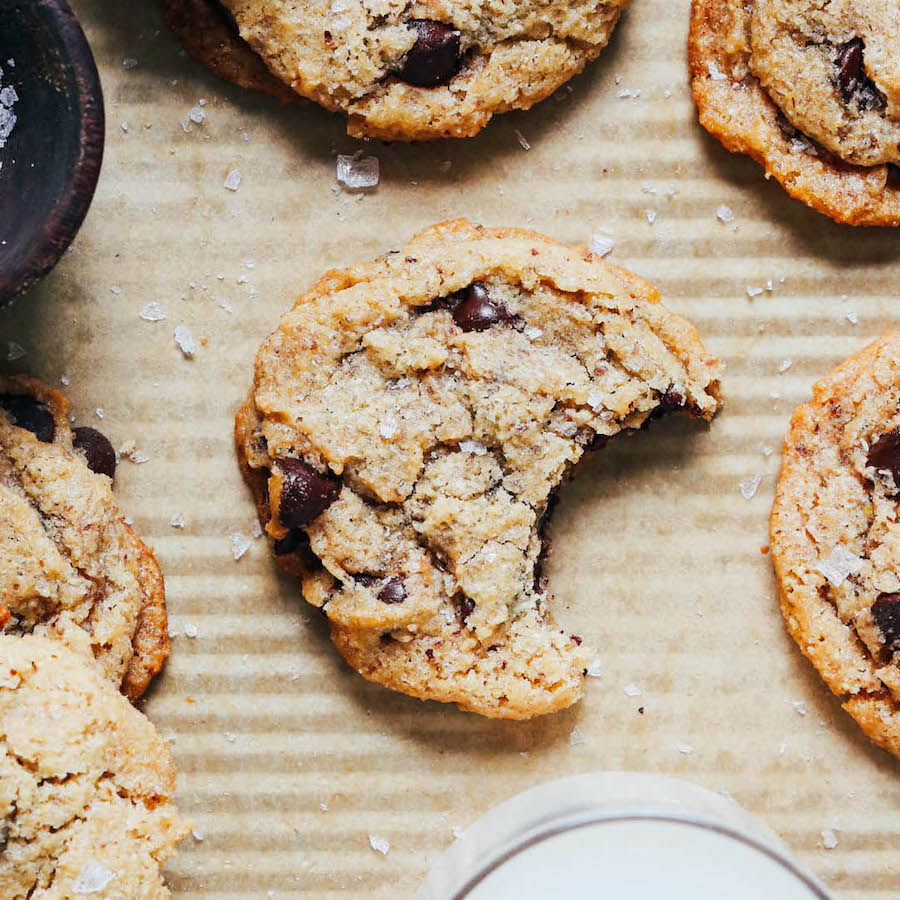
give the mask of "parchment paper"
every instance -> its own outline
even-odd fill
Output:
[[[173,654],[144,708],[172,744],[181,771],[178,801],[197,827],[169,868],[178,900],[275,897],[357,898],[409,896],[434,857],[489,806],[545,779],[596,768],[668,772],[728,792],[777,831],[842,900],[896,900],[900,889],[900,770],[891,757],[871,746],[801,656],[783,628],[765,544],[780,446],[791,411],[831,367],[897,321],[900,233],[840,227],[788,198],[753,162],[728,154],[697,125],[686,79],[687,0],[636,0],[600,60],[567,88],[531,111],[501,116],[474,140],[425,146],[368,145],[381,162],[381,184],[365,196],[336,190],[335,155],[362,146],[346,137],[342,119],[310,105],[288,108],[220,82],[186,57],[166,30],[154,1],[74,0],[101,68],[107,103],[107,150],[100,186],[84,228],[54,274],[0,317],[0,364],[64,383],[79,422],[102,427],[118,447],[131,440],[148,461],[120,464],[117,491],[138,532],[154,546],[166,574]],[[280,576],[263,539],[252,539],[253,507],[233,461],[232,413],[248,389],[255,349],[293,299],[327,269],[397,249],[419,227],[459,215],[491,225],[526,225],[573,244],[606,229],[616,238],[611,258],[659,285],[670,308],[693,319],[711,349],[726,360],[726,409],[709,429],[676,418],[591,456],[564,493],[553,524],[550,581],[559,617],[596,648],[602,674],[589,680],[584,702],[563,714],[525,724],[495,722],[402,697],[365,682],[343,664],[292,579]],[[200,345],[187,360],[172,337],[185,324]],[[229,534],[251,541],[245,556],[235,562]],[[24,346],[26,357],[4,364],[8,340]],[[148,322],[139,313],[155,301],[167,318]],[[756,495],[745,500],[739,484],[761,475]],[[242,176],[236,193],[222,186],[232,169]],[[389,841],[387,855],[372,849],[370,836]],[[825,849],[822,831],[834,831],[838,846]],[[194,107],[206,113],[202,125],[189,121]]]

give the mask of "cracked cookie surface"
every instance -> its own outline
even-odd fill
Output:
[[[813,400],[795,411],[786,441],[771,522],[771,547],[783,612],[791,635],[870,739],[900,757],[900,485],[900,333],[895,331],[862,350],[813,387]]]
[[[796,198],[837,221],[857,225],[900,225],[900,13],[888,0],[835,0],[827,5],[810,0],[693,0],[689,54],[692,86],[702,125],[731,151],[751,155]]]
[[[170,896],[160,870],[187,828],[171,801],[176,775],[167,747],[148,720],[125,700],[94,666],[58,642],[31,635],[19,638],[0,634],[0,895],[6,900],[63,900],[85,896],[106,900],[164,900]]]
[[[0,378],[0,631],[15,635],[33,633],[60,639],[96,663],[130,700],[139,697],[162,666],[169,651],[163,579],[151,552],[121,519],[111,485],[116,456],[109,442],[94,429],[69,427],[67,401],[58,392],[31,378]]]
[[[245,53],[248,49],[281,84],[331,110],[344,111],[351,135],[396,140],[418,140],[472,136],[496,113],[529,107],[549,95],[600,54],[629,0],[578,0],[574,3],[545,0],[519,4],[456,2],[405,3],[398,0],[314,0],[301,4],[286,0],[183,0],[166,0],[167,17],[191,54],[231,80],[268,89]],[[229,75],[223,59],[240,60]],[[217,9],[224,9],[229,21],[224,21]],[[206,14],[197,8],[206,3]]]
[[[280,562],[302,578],[304,598],[327,614],[339,652],[365,677],[416,697],[448,701],[488,716],[526,718],[575,703],[583,689],[584,662],[578,640],[553,624],[541,573],[543,527],[556,489],[583,454],[621,431],[639,428],[653,415],[681,408],[708,420],[718,408],[718,362],[705,351],[693,327],[661,306],[654,289],[633,275],[529,231],[485,229],[460,220],[425,229],[403,250],[353,268],[329,273],[289,311],[258,353],[251,396],[236,417],[238,458]]]

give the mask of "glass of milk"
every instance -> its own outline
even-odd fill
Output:
[[[525,900],[557,897],[574,900],[833,900],[823,886],[794,860],[778,836],[731,800],[685,781],[650,774],[613,772],[580,775],[549,782],[497,806],[474,824],[440,857],[415,896],[417,900]]]

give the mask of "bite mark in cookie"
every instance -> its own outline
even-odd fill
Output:
[[[784,616],[792,636],[835,694],[871,739],[900,757],[900,521],[900,500],[896,475],[900,462],[900,333],[890,333],[852,357],[813,387],[813,400],[795,411],[786,443],[771,521],[771,546]]]
[[[304,597],[329,617],[334,642],[351,664],[366,677],[413,696],[448,701],[485,715],[524,718],[569,706],[582,694],[584,661],[579,640],[554,626],[539,569],[546,544],[542,532],[554,493],[585,451],[611,435],[641,427],[657,410],[680,408],[709,419],[718,407],[718,363],[703,348],[692,327],[663,308],[652,288],[630,274],[530,232],[484,229],[460,220],[425,230],[400,252],[326,277],[296,304],[258,353],[253,391],[235,419],[238,457],[281,565],[302,578]],[[283,466],[304,472],[299,505]],[[328,488],[306,489],[309,473]]]
[[[808,0],[693,0],[689,56],[692,86],[702,125],[731,151],[751,155],[796,198],[838,221],[856,225],[900,225],[900,191],[895,172],[900,154],[900,11],[896,5],[854,0],[824,5]]]
[[[67,402],[59,393],[32,379],[0,378],[0,609],[3,621],[0,630],[17,636],[32,633],[59,638],[94,660],[129,699],[136,700],[162,666],[169,651],[163,582],[152,553],[120,518],[110,482],[115,473],[115,454],[107,438],[93,428],[70,429]]]

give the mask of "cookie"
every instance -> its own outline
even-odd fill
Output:
[[[262,76],[262,68],[279,84],[331,110],[345,113],[350,135],[395,140],[424,140],[475,135],[495,113],[528,108],[549,95],[600,54],[629,0],[580,0],[574,4],[551,0],[504,7],[486,6],[478,2],[410,4],[396,0],[378,3],[359,0],[312,0],[303,4],[285,0],[164,0],[167,18],[191,54],[228,79],[271,92],[271,80]]]
[[[771,520],[771,547],[783,613],[790,633],[845,708],[874,742],[900,757],[900,332],[893,332],[862,350],[813,387],[813,400],[795,411],[787,437]]]
[[[273,75],[262,60],[239,35],[236,24],[228,11],[216,0],[166,0],[164,7],[166,23],[191,57],[203,63],[216,75],[239,86],[268,94],[285,103],[300,100],[299,95]]]
[[[555,492],[582,456],[618,433],[641,428],[654,415],[679,409],[708,420],[719,407],[718,362],[705,351],[694,328],[659,304],[656,290],[630,273],[529,231],[485,229],[461,220],[425,229],[407,247],[368,264],[329,273],[294,305],[258,352],[252,392],[235,419],[238,457],[281,565],[301,578],[304,598],[328,616],[335,645],[351,665],[370,680],[419,698],[449,702],[490,717],[527,718],[567,707],[582,695],[585,659],[578,639],[553,624],[541,565],[547,548],[544,533]]]
[[[188,829],[172,802],[176,774],[168,749],[147,719],[131,706],[96,668],[58,642],[38,637],[0,635],[0,895],[6,900],[73,900],[77,897],[162,900],[171,896],[162,879],[161,868]]]
[[[692,87],[702,125],[731,151],[749,155],[764,166],[767,177],[775,177],[791,195],[839,222],[857,225],[900,226],[900,8],[883,0],[836,0],[827,4],[804,0],[693,0],[689,52]]]
[[[33,379],[11,377],[0,379],[0,631],[16,635],[33,633],[60,639],[96,662],[129,699],[138,699],[168,657],[169,648],[163,579],[151,552],[121,519],[111,485],[117,457],[107,439],[92,428],[70,428],[67,403],[60,393]]]

